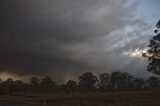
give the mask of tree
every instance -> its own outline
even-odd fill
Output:
[[[102,91],[108,91],[110,88],[110,75],[107,73],[102,73],[99,77],[100,82],[99,85],[99,89]]]
[[[58,91],[60,91],[67,92],[67,88],[65,84],[61,84],[56,87],[58,87]]]
[[[5,90],[7,94],[12,94],[13,92],[14,83],[13,79],[9,78],[5,81],[4,81],[3,85]]]
[[[134,86],[134,78],[132,76],[125,72],[121,73],[123,72],[116,71],[118,72],[113,72],[111,75],[111,82],[110,80],[111,84],[111,89],[114,90],[132,90]]]
[[[77,83],[75,81],[69,80],[66,84],[66,86],[70,93],[71,92],[73,95],[76,90],[77,88]]]
[[[160,27],[160,21],[158,21],[158,23],[156,25],[157,29],[154,31],[156,35],[152,37],[151,41],[150,39],[150,44],[148,46],[149,48],[145,54],[144,52],[142,56],[147,57],[148,57],[149,62],[147,68],[148,71],[154,73],[152,74],[160,75],[160,35],[159,31]]]
[[[143,90],[145,86],[145,80],[142,78],[136,78],[134,79],[135,85],[135,90]]]
[[[87,72],[83,74],[79,77],[80,82],[79,80],[79,86],[80,90],[85,91],[92,91],[96,90],[96,85],[95,85],[98,80],[97,77],[90,72]]]
[[[4,94],[5,92],[2,79],[0,79],[0,94]]]
[[[31,86],[31,93],[36,93],[38,90],[40,80],[36,77],[32,77],[30,82]]]
[[[155,88],[159,87],[159,79],[157,77],[153,76],[149,77],[147,81],[149,86],[149,88]]]
[[[23,81],[19,80],[15,80],[17,81],[14,81],[14,92],[19,93],[24,93],[24,85]]]
[[[23,87],[22,85],[23,93],[28,95],[30,92],[30,86],[32,86],[28,83],[24,83],[23,81]]]
[[[42,89],[42,90],[45,94],[45,95],[49,94],[47,93],[53,91],[53,90],[55,87],[55,82],[53,81],[52,80],[49,76],[46,76],[45,78],[41,80],[40,85]]]

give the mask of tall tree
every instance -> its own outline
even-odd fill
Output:
[[[42,89],[46,96],[48,93],[49,92],[50,92],[54,90],[55,88],[55,82],[53,81],[52,80],[49,76],[47,76],[41,80],[40,85]]]
[[[85,91],[92,91],[96,90],[96,85],[95,85],[98,79],[97,78],[97,77],[90,72],[87,72],[83,74],[79,77],[80,82],[79,80],[79,86],[80,90]]]
[[[66,86],[70,93],[71,92],[73,95],[76,90],[77,88],[77,83],[75,81],[69,80],[66,84]]]
[[[143,90],[145,86],[145,80],[142,78],[135,78],[134,80],[135,86],[135,90]]]
[[[155,37],[154,35],[150,41],[150,44],[148,46],[149,48],[147,52],[143,54],[144,57],[148,57],[149,61],[147,68],[148,71],[153,73],[157,75],[160,75],[160,35],[159,31],[160,27],[160,21],[158,21],[157,25],[156,23],[156,28],[158,28],[154,31],[155,33]]]
[[[36,77],[32,77],[30,82],[31,86],[31,93],[36,93],[38,91],[39,85],[40,80]]]
[[[133,89],[134,83],[134,78],[132,76],[125,72],[121,73],[123,72],[116,71],[118,72],[113,72],[111,75],[111,86],[112,90],[129,90]]]
[[[4,80],[3,86],[4,84],[4,88],[7,94],[12,94],[13,92],[14,83],[13,79],[9,78],[5,81]]]
[[[14,92],[19,93],[24,93],[24,85],[23,81],[19,80],[15,80],[17,81],[14,81]]]
[[[1,79],[0,80],[0,94],[4,94],[3,83]]]
[[[149,77],[147,81],[149,86],[149,88],[155,88],[159,87],[159,79],[157,77],[153,76]]]
[[[110,88],[110,75],[107,73],[102,73],[99,77],[100,82],[99,83],[99,89],[102,91],[108,91]]]

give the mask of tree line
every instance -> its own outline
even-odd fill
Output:
[[[97,76],[90,72],[87,72],[79,76],[79,80],[78,82],[71,80],[64,84],[57,84],[48,76],[47,76],[40,80],[38,77],[32,77],[30,80],[30,82],[26,83],[21,80],[14,80],[10,78],[4,81],[0,80],[0,94],[11,95],[30,95],[38,93],[41,93],[47,95],[48,93],[63,92],[74,94],[76,92],[97,92],[97,91],[101,92],[120,91],[138,91],[155,89],[159,89],[160,85],[160,81],[158,77],[152,76],[145,80],[146,79],[141,78],[137,78],[132,76],[128,73],[126,72],[121,72],[117,71],[115,72],[110,73],[112,74],[107,73],[103,73],[98,76]]]

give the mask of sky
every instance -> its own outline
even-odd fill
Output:
[[[158,11],[160,4],[160,0],[84,0],[13,0],[0,0],[0,12],[1,14],[0,21],[0,77],[7,78],[7,77],[26,78],[26,76],[44,76],[49,75],[56,81],[63,82],[72,79],[76,79],[81,74],[85,72],[91,72],[97,75],[105,72],[110,73],[114,71],[124,71],[138,77],[146,77],[152,74],[146,71],[147,59],[141,57],[141,54],[147,50],[146,48],[149,42],[149,40],[153,35],[156,22],[160,19],[160,12]]]

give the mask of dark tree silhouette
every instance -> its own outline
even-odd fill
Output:
[[[110,78],[111,76],[107,73],[102,73],[101,75],[100,73],[99,80],[100,80],[99,85],[99,89],[102,91],[108,91],[110,88]]]
[[[159,87],[159,79],[157,77],[153,76],[149,77],[147,81],[149,86],[149,88],[155,88]]]
[[[144,88],[145,80],[142,78],[136,78],[134,79],[135,85],[135,90],[143,90]]]
[[[19,80],[15,80],[17,81],[14,81],[14,92],[19,93],[23,93],[24,91],[24,85],[23,81]]]
[[[6,90],[6,93],[11,95],[13,92],[14,83],[13,79],[9,78],[5,81],[4,82],[3,84],[4,88],[5,92]]]
[[[85,91],[92,91],[96,90],[96,85],[95,85],[98,80],[97,77],[90,72],[87,72],[83,74],[79,77],[80,82],[79,80],[79,86],[80,90]]]
[[[65,84],[61,84],[56,87],[58,87],[58,91],[67,92],[67,88]]]
[[[80,91],[91,92],[99,90],[100,91],[124,91],[143,90],[152,90],[152,88],[156,88],[156,89],[160,87],[160,79],[154,76],[148,78],[148,80],[144,80],[143,78],[138,78],[134,77],[129,74],[125,72],[121,72],[117,71],[118,72],[112,72],[111,74],[105,73],[100,74],[99,79],[99,81],[96,76],[90,72],[87,72],[83,74],[79,77],[79,81],[78,85],[75,81],[69,80],[66,84],[56,85],[54,81],[48,76],[44,77],[41,81],[36,77],[32,77],[30,81],[30,83],[24,83],[23,81],[19,80],[14,80],[10,78],[5,81],[0,80],[0,94],[11,95],[24,95],[28,97],[35,95],[39,93],[42,94],[43,92],[44,96],[44,101],[48,95],[48,93],[54,93],[57,88],[59,92],[61,92],[66,93],[67,91],[71,93],[72,94],[74,94],[75,91],[78,92]]]
[[[153,32],[155,32],[155,37],[154,35],[150,41],[150,44],[148,45],[149,49],[148,49],[147,53],[145,53],[141,56],[148,57],[149,61],[147,68],[148,71],[153,73],[157,75],[160,75],[160,35],[159,31],[160,25],[160,21],[158,21],[158,23],[156,25],[157,29]]]
[[[75,81],[69,80],[66,84],[66,86],[70,93],[71,92],[73,95],[76,90],[77,88],[77,83]]]
[[[0,95],[3,94],[5,94],[5,91],[4,87],[3,82],[0,78]]]
[[[30,82],[31,86],[31,88],[30,92],[33,93],[34,93],[38,92],[39,84],[40,80],[36,77],[32,77]]]
[[[134,86],[134,78],[132,76],[125,72],[121,73],[123,72],[116,71],[118,72],[113,72],[111,75],[111,86],[112,90],[131,90]]]
[[[156,25],[157,28],[160,28],[160,20],[159,20]]]
[[[49,76],[46,76],[45,78],[41,80],[40,85],[42,89],[46,96],[48,93],[49,92],[50,92],[54,90],[55,88],[55,82],[53,81],[52,80]]]

